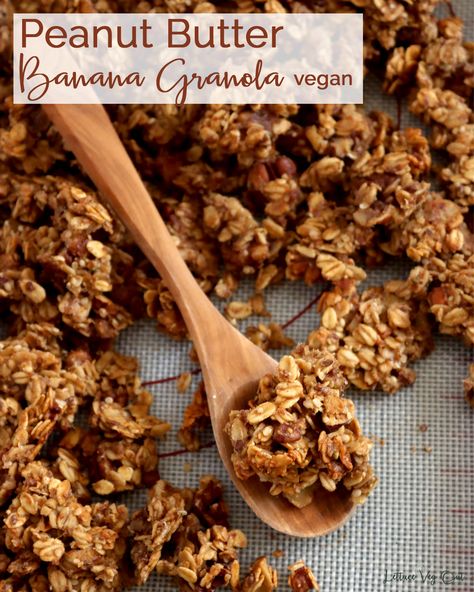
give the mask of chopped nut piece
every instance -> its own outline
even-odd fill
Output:
[[[293,592],[307,592],[311,590],[319,591],[319,586],[311,570],[305,565],[303,561],[299,561],[291,566],[289,566],[290,574],[288,581],[290,587]]]

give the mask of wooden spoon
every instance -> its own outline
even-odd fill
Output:
[[[277,363],[247,339],[222,316],[200,288],[185,263],[119,138],[104,108],[100,105],[43,105],[44,109],[62,136],[68,149],[72,150],[88,175],[127,228],[143,252],[154,266],[170,290],[182,314],[200,360],[214,434],[220,455],[235,485],[246,502],[260,519],[276,530],[293,536],[310,537],[326,534],[341,526],[351,514],[353,506],[344,487],[332,494],[321,488],[311,504],[302,509],[298,509],[282,498],[270,496],[267,485],[255,478],[245,481],[236,478],[231,460],[232,447],[224,428],[231,410],[242,408],[255,393],[258,381],[264,374],[275,370]]]

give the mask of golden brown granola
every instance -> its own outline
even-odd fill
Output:
[[[59,436],[67,430],[58,445],[52,468],[59,478],[65,478],[74,483],[74,492],[77,497],[87,499],[89,481],[94,491],[103,495],[149,485],[157,476],[157,461],[156,439],[164,435],[171,426],[148,413],[152,402],[151,394],[142,388],[137,375],[137,361],[109,350],[94,360],[86,350],[78,348],[66,352],[60,344],[61,332],[51,324],[29,324],[27,329],[16,336],[0,342],[0,396],[0,469],[2,478],[0,488],[0,504],[5,503],[12,494],[22,468],[35,459],[42,452],[50,435]],[[89,410],[89,423],[92,428],[89,432],[73,426],[78,407]],[[79,471],[80,463],[85,469]]]
[[[246,538],[241,531],[228,529],[227,508],[222,499],[222,486],[213,477],[203,477],[197,490],[175,489],[163,481],[158,481],[149,494],[149,501],[147,506],[133,515],[129,527],[129,533],[132,538],[131,555],[135,567],[137,582],[144,583],[155,568],[159,573],[174,577],[179,590],[185,591],[198,590],[212,590],[218,587],[225,587],[237,591],[239,583],[239,573],[238,550],[246,545]]]
[[[131,557],[135,566],[137,583],[141,584],[145,582],[155,568],[161,556],[163,545],[169,541],[181,523],[186,513],[185,508],[185,499],[179,491],[174,489],[164,481],[158,481],[149,492],[149,500],[146,508],[134,514],[129,527],[133,537],[134,541],[131,551]]]
[[[393,50],[386,64],[385,81],[385,88],[389,93],[402,92],[408,96],[409,108],[433,128],[431,140],[434,148],[444,150],[451,162],[440,170],[440,178],[446,187],[449,197],[460,205],[467,206],[474,204],[472,186],[474,175],[474,114],[472,108],[472,95],[474,87],[474,45],[463,40],[463,23],[461,19],[452,16],[438,20],[434,19],[423,27],[425,34],[412,39],[412,44],[406,42]]]
[[[233,446],[232,460],[237,477],[245,480],[256,474],[260,480],[270,483],[270,495],[282,495],[299,508],[309,504],[320,486],[330,492],[334,492],[339,484],[351,491],[351,498],[354,503],[363,503],[377,482],[368,460],[372,444],[369,438],[363,436],[355,414],[355,407],[352,401],[342,396],[347,383],[333,354],[327,351],[314,349],[307,345],[299,345],[291,354],[282,358],[274,375],[268,374],[260,380],[257,393],[246,409],[231,412],[226,429]]]
[[[474,251],[474,237],[465,221],[462,208],[454,202],[444,198],[439,194],[431,193],[427,200],[391,234],[390,241],[380,246],[391,255],[398,256],[406,254],[412,260],[416,262],[427,260],[432,257],[439,257],[447,259],[457,252],[470,253]]]
[[[474,254],[468,256],[456,252],[447,262],[435,257],[428,260],[422,268],[413,270],[412,274],[418,273],[427,288],[429,308],[438,322],[440,332],[448,334],[461,336],[470,348],[474,343]]]
[[[57,177],[31,177],[6,175],[0,175],[0,204],[10,212],[10,216],[4,219],[0,232],[0,299],[23,324],[41,321],[56,323],[61,322],[85,336],[111,338],[132,322],[132,316],[123,306],[109,296],[124,283],[124,277],[117,274],[116,268],[131,266],[133,259],[120,249],[111,245],[123,240],[124,233],[121,225],[113,220],[108,210],[98,202],[95,192],[85,191],[83,186]],[[109,237],[106,245],[98,236]],[[111,268],[114,259],[115,269]]]
[[[65,429],[71,425],[81,399],[87,394],[93,394],[93,370],[85,364],[79,370],[71,362],[74,352],[67,358],[59,345],[60,331],[50,324],[30,324],[27,329],[16,336],[0,341],[0,426],[0,505],[4,504],[13,494],[21,470],[38,456],[48,438],[55,428]]]
[[[318,308],[321,315],[321,326],[309,335],[308,342],[312,346],[333,352],[341,366],[341,370],[350,383],[362,390],[379,389],[392,393],[413,382],[416,375],[408,364],[431,352],[432,346],[432,330],[426,304],[413,296],[410,282],[390,281],[381,287],[366,289],[359,296],[354,281],[343,280],[336,285],[334,289],[323,294],[318,304]]]
[[[59,442],[59,451],[66,452],[74,458],[84,467],[92,488],[96,494],[104,495],[151,486],[158,477],[157,466],[158,462],[157,439],[163,437],[170,428],[169,424],[150,414],[152,394],[143,388],[137,374],[137,360],[111,351],[105,351],[93,362],[97,372],[97,384],[94,398],[90,405],[88,420],[91,430],[76,427],[66,433]]]

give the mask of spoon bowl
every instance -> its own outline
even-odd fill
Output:
[[[229,371],[227,388],[222,389],[221,378],[213,367],[203,367],[203,376],[208,396],[208,404],[215,438],[219,453],[234,484],[247,504],[260,519],[273,529],[288,535],[308,538],[327,534],[339,528],[351,515],[355,509],[348,490],[339,488],[333,493],[327,491],[321,486],[315,490],[312,502],[303,508],[299,509],[280,496],[270,496],[269,485],[261,481],[256,477],[246,480],[241,480],[236,476],[231,459],[233,450],[230,439],[224,431],[231,410],[244,408],[249,400],[255,396],[259,380],[264,374],[275,372],[278,363],[267,354],[255,346],[221,317],[226,325],[220,329],[228,337],[220,343],[232,344],[232,352],[226,353],[226,345],[221,350],[223,367]],[[231,335],[225,332],[230,330]]]
[[[217,310],[198,285],[181,256],[175,241],[171,236],[119,138],[104,108],[100,105],[44,105],[43,108],[63,137],[66,147],[72,151],[101,194],[112,207],[143,252],[156,269],[172,294],[181,312],[199,357],[206,389],[212,425],[219,453],[236,487],[250,507],[261,520],[276,530],[292,536],[309,537],[324,535],[341,526],[351,515],[354,507],[349,498],[349,492],[341,488],[331,494],[322,488],[315,492],[312,503],[302,509],[298,509],[282,498],[269,495],[269,486],[255,478],[244,481],[236,477],[231,460],[232,450],[231,442],[224,430],[231,410],[243,408],[255,394],[259,380],[264,374],[275,371],[277,362],[243,336]]]

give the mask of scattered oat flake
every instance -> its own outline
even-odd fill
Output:
[[[253,314],[253,309],[251,303],[247,302],[234,301],[228,304],[225,309],[226,314],[232,319],[239,320],[245,319]]]
[[[182,394],[186,392],[186,391],[189,387],[192,379],[191,373],[189,372],[184,372],[179,375],[176,385],[178,393]]]

